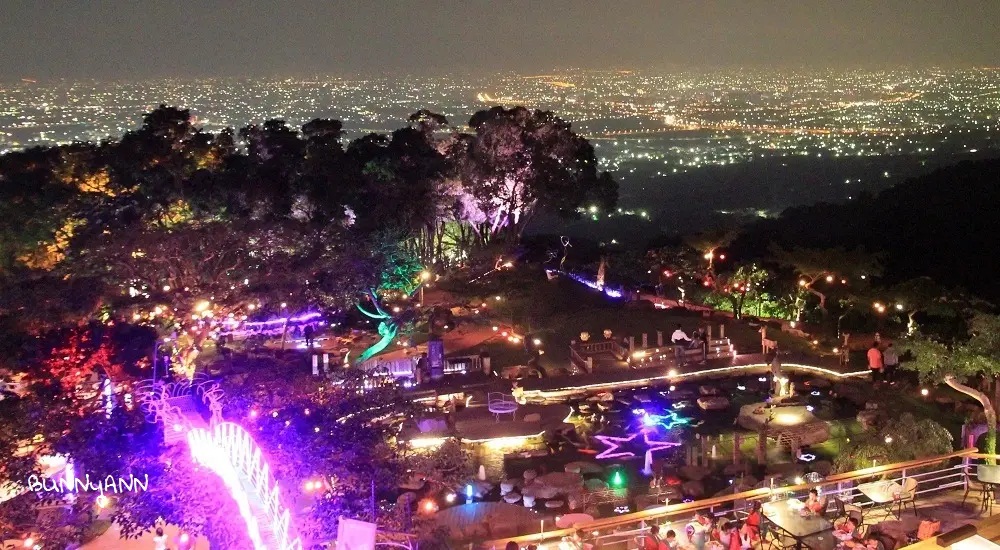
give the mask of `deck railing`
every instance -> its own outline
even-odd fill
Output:
[[[649,526],[692,514],[697,511],[712,515],[721,515],[745,508],[750,502],[769,500],[807,492],[818,486],[826,497],[835,497],[864,507],[873,504],[857,497],[864,497],[857,487],[857,482],[873,478],[896,480],[911,478],[918,480],[916,496],[957,487],[965,487],[970,460],[991,458],[974,448],[969,448],[947,454],[910,461],[876,466],[829,476],[820,482],[787,486],[758,488],[738,493],[694,501],[660,506],[638,512],[578,524],[568,528],[524,535],[512,538],[488,541],[483,544],[485,549],[502,548],[508,541],[515,541],[520,545],[553,543],[572,535],[578,528],[600,543],[602,549],[614,544],[619,548],[636,548],[635,538],[643,533]]]

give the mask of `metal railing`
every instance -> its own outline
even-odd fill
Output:
[[[551,543],[572,535],[580,529],[596,540],[603,541],[600,547],[632,540],[628,538],[642,534],[650,525],[661,523],[698,511],[711,515],[725,515],[746,508],[750,502],[776,499],[804,493],[818,486],[825,496],[838,498],[863,507],[873,505],[858,488],[855,482],[876,477],[890,480],[917,479],[916,496],[958,487],[965,487],[970,460],[991,457],[977,453],[978,449],[970,448],[943,455],[905,462],[882,465],[829,476],[820,482],[778,487],[763,487],[728,495],[688,502],[660,506],[642,511],[578,524],[568,528],[524,535],[508,539],[488,541],[482,545],[485,549],[501,548],[510,540],[521,545]],[[627,548],[635,548],[634,544],[627,544]]]

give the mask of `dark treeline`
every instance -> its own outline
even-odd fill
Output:
[[[959,287],[990,301],[1000,300],[1000,286],[997,282],[1000,260],[996,238],[1000,231],[1000,186],[996,177],[1000,170],[1000,159],[957,164],[907,181],[874,196],[864,195],[845,204],[823,203],[789,209],[776,219],[764,220],[748,225],[730,247],[733,258],[754,259],[766,256],[772,242],[784,247],[823,248],[857,248],[885,252],[883,279],[887,283],[895,283],[915,277],[926,276],[947,287]]]

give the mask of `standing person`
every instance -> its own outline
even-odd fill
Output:
[[[671,337],[671,342],[674,344],[675,358],[678,367],[684,364],[684,352],[691,343],[692,341],[684,331],[681,324],[678,323],[676,328]]]
[[[895,375],[899,362],[899,356],[891,341],[887,346],[883,353],[883,359],[886,381],[891,384],[895,384]]]
[[[314,345],[314,338],[315,330],[312,324],[310,324],[305,327],[304,332],[304,336],[306,344],[308,349],[312,349]]]
[[[661,544],[659,536],[659,526],[654,524],[650,528],[649,533],[643,537],[642,550],[660,550]]]
[[[702,353],[702,358],[701,363],[703,364],[707,363],[707,354],[710,342],[709,337],[709,327],[702,327],[700,330],[700,341]]]
[[[153,539],[154,545],[154,550],[167,550],[167,536],[165,535],[162,527],[157,527],[155,531],[155,535]]]
[[[879,383],[883,377],[882,371],[884,366],[882,353],[879,348],[877,343],[873,342],[872,346],[867,353],[868,364],[871,372],[873,383]]]

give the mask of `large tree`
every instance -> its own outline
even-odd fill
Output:
[[[474,205],[480,214],[477,230],[481,235],[494,236],[505,230],[513,237],[519,237],[530,220],[538,211],[547,211],[566,217],[577,216],[581,207],[595,206],[602,209],[611,209],[617,202],[617,185],[607,172],[598,172],[594,150],[587,140],[573,132],[570,124],[547,111],[531,111],[522,107],[507,108],[495,107],[475,113],[468,123],[475,133],[453,141],[452,155],[458,164],[463,186],[474,199]]]
[[[988,430],[985,453],[992,454],[996,453],[996,441],[997,419],[996,405],[1000,400],[1000,316],[977,312],[968,321],[968,337],[959,341],[941,341],[918,333],[905,341],[903,346],[912,356],[912,360],[902,363],[903,367],[917,371],[922,379],[946,384],[958,391],[974,398],[982,405]],[[968,379],[982,376],[982,391],[968,384]],[[987,392],[992,393],[992,399]]]
[[[788,250],[773,244],[770,248],[772,257],[778,264],[792,269],[796,273],[801,292],[811,294],[819,299],[819,309],[826,315],[827,292],[823,285],[847,284],[856,279],[865,279],[879,276],[882,272],[883,253],[870,253],[861,248],[846,250],[842,248],[814,249],[796,247]],[[797,318],[800,318],[806,302],[802,299],[797,306]]]

